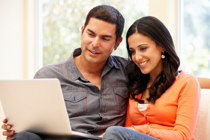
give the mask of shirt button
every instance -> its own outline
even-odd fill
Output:
[[[100,112],[100,116],[103,117],[105,115],[101,113]]]

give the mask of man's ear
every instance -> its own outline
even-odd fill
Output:
[[[81,36],[83,34],[84,30],[84,24],[81,28]]]
[[[114,50],[116,50],[122,41],[123,39],[124,38],[120,37],[117,42],[114,48]]]

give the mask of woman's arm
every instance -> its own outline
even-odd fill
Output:
[[[154,127],[150,127],[150,124],[138,125],[139,124],[136,125],[129,123],[131,121],[126,121],[125,126],[128,127],[132,126],[135,130],[146,134],[160,139],[163,140],[191,140],[193,137],[197,119],[200,99],[200,87],[197,79],[192,76],[192,77],[185,79],[180,79],[182,84],[183,85],[179,85],[179,87],[182,87],[180,91],[175,91],[179,93],[179,97],[177,102],[178,107],[176,113],[176,118],[173,129],[158,128]],[[130,117],[128,114],[126,119]],[[174,90],[178,90],[175,88],[174,86]]]
[[[197,77],[198,80],[200,84],[200,88],[203,89],[210,89],[210,78]]]

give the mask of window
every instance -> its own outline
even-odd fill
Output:
[[[210,29],[210,0],[180,0],[181,4],[181,14],[180,12],[181,18],[181,49],[180,47],[181,53],[180,52],[181,58],[181,65],[183,70],[187,73],[189,73],[195,75],[195,76],[210,77],[210,33],[209,35]]]
[[[117,8],[121,12],[125,19],[125,25],[123,35],[124,40],[123,41],[116,51],[113,52],[113,55],[118,55],[127,57],[126,45],[125,40],[125,35],[128,28],[135,20],[147,14],[148,10],[148,0],[143,0],[139,1],[133,0],[128,1],[112,0],[39,0],[40,5],[42,10],[41,12],[41,16],[39,15],[42,19],[40,20],[42,24],[42,29],[40,26],[42,37],[42,45],[38,45],[43,48],[43,58],[42,56],[43,63],[42,65],[39,65],[39,69],[43,65],[51,64],[59,61],[67,59],[71,53],[74,49],[80,47],[80,29],[85,22],[85,18],[90,9],[95,6],[100,4],[104,4],[111,5]]]

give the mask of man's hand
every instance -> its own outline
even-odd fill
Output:
[[[5,124],[2,125],[2,129],[7,131],[3,131],[2,135],[3,133],[3,136],[6,136],[6,140],[10,140],[16,133],[12,130],[9,130],[13,127],[11,125],[7,124],[7,119],[4,119],[3,122]]]

